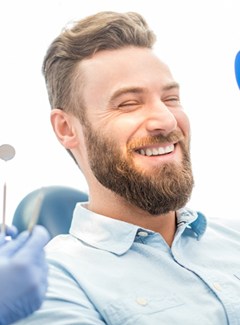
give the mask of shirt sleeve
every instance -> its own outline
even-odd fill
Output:
[[[49,285],[46,297],[40,309],[30,316],[22,321],[15,323],[18,325],[40,325],[44,324],[65,325],[102,325],[106,324],[100,315],[77,282],[62,266],[50,260],[49,267]]]

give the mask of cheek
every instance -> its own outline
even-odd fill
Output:
[[[190,136],[190,122],[188,117],[184,111],[180,111],[175,114],[174,114],[177,121],[178,126],[181,130],[185,136],[189,138]]]
[[[118,118],[112,119],[110,123],[105,124],[105,129],[114,139],[118,140],[126,145],[126,143],[137,131],[141,125],[142,121],[142,119],[137,117],[130,114],[125,114],[127,115],[118,116]]]

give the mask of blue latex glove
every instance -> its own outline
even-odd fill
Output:
[[[0,246],[7,242],[6,237],[7,236],[14,238],[17,236],[18,232],[17,228],[13,225],[11,226],[5,226],[5,233],[0,233]],[[1,224],[0,227],[1,229]]]
[[[3,243],[0,247],[0,325],[5,325],[10,324],[28,316],[40,307],[46,292],[47,286],[47,275],[48,269],[43,248],[49,239],[49,235],[44,227],[38,225],[33,228],[32,234],[26,231],[23,232],[13,240]]]

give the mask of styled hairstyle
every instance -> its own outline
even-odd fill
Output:
[[[84,80],[81,75],[80,69],[78,69],[79,62],[94,55],[98,51],[118,49],[129,46],[152,48],[156,39],[155,35],[149,28],[143,17],[139,14],[134,12],[120,13],[109,11],[103,11],[85,18],[76,22],[69,28],[66,27],[58,37],[51,43],[45,56],[42,69],[45,79],[51,108],[59,108],[65,111],[70,112],[80,118],[84,123],[84,109],[85,105],[81,96],[81,88],[84,84]]]

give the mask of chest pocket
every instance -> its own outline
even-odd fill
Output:
[[[133,295],[122,298],[124,299],[112,301],[107,306],[104,310],[104,317],[108,324],[117,325],[130,325],[134,324],[149,325],[160,325],[159,321],[165,320],[166,319],[171,320],[171,314],[174,314],[176,308],[181,308],[184,304],[179,297],[175,296],[160,296],[162,295],[148,297],[143,295]],[[176,314],[175,314],[173,319],[176,319]],[[159,313],[163,313],[160,317]]]

